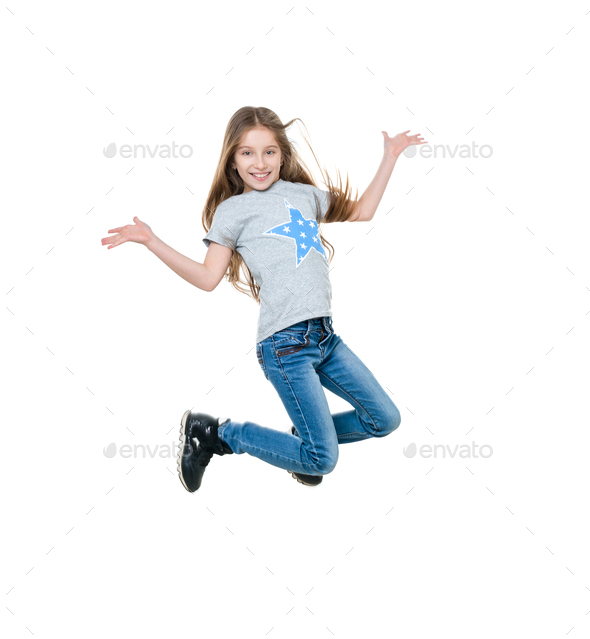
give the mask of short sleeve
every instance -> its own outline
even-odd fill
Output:
[[[226,204],[226,202],[222,202],[218,206],[214,214],[210,230],[206,234],[203,239],[204,244],[208,249],[211,241],[218,243],[234,250],[236,250],[239,238],[240,226],[237,222],[237,218],[235,214],[235,208]]]
[[[320,220],[324,220],[327,211],[329,206],[330,200],[330,192],[326,190],[322,190],[314,186],[312,189],[312,193],[316,195],[318,199],[320,208]],[[315,204],[315,197],[314,202]]]

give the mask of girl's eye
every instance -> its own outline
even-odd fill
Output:
[[[267,151],[268,154],[268,152],[272,153],[276,153],[272,150],[268,150],[270,151]],[[248,151],[245,152],[243,152],[243,154],[248,153],[252,153]]]

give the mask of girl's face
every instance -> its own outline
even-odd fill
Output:
[[[260,127],[249,130],[243,137],[234,155],[231,167],[238,172],[244,183],[244,193],[255,190],[263,191],[279,179],[280,168],[283,162],[278,144],[274,135],[270,130],[264,127]],[[262,179],[256,176],[262,174]]]

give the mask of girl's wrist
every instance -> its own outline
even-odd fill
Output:
[[[153,249],[156,243],[157,243],[159,239],[156,235],[152,233],[144,245],[151,251],[153,252]]]
[[[384,159],[385,161],[390,163],[394,166],[400,154],[397,154],[397,155],[387,151],[385,151],[384,154]]]

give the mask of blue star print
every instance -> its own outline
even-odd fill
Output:
[[[296,268],[309,253],[312,248],[322,255],[327,261],[327,257],[319,239],[317,225],[314,220],[304,218],[301,211],[291,206],[286,199],[284,199],[285,205],[289,213],[289,221],[278,225],[264,232],[264,234],[277,235],[290,238],[295,241],[296,247]]]

